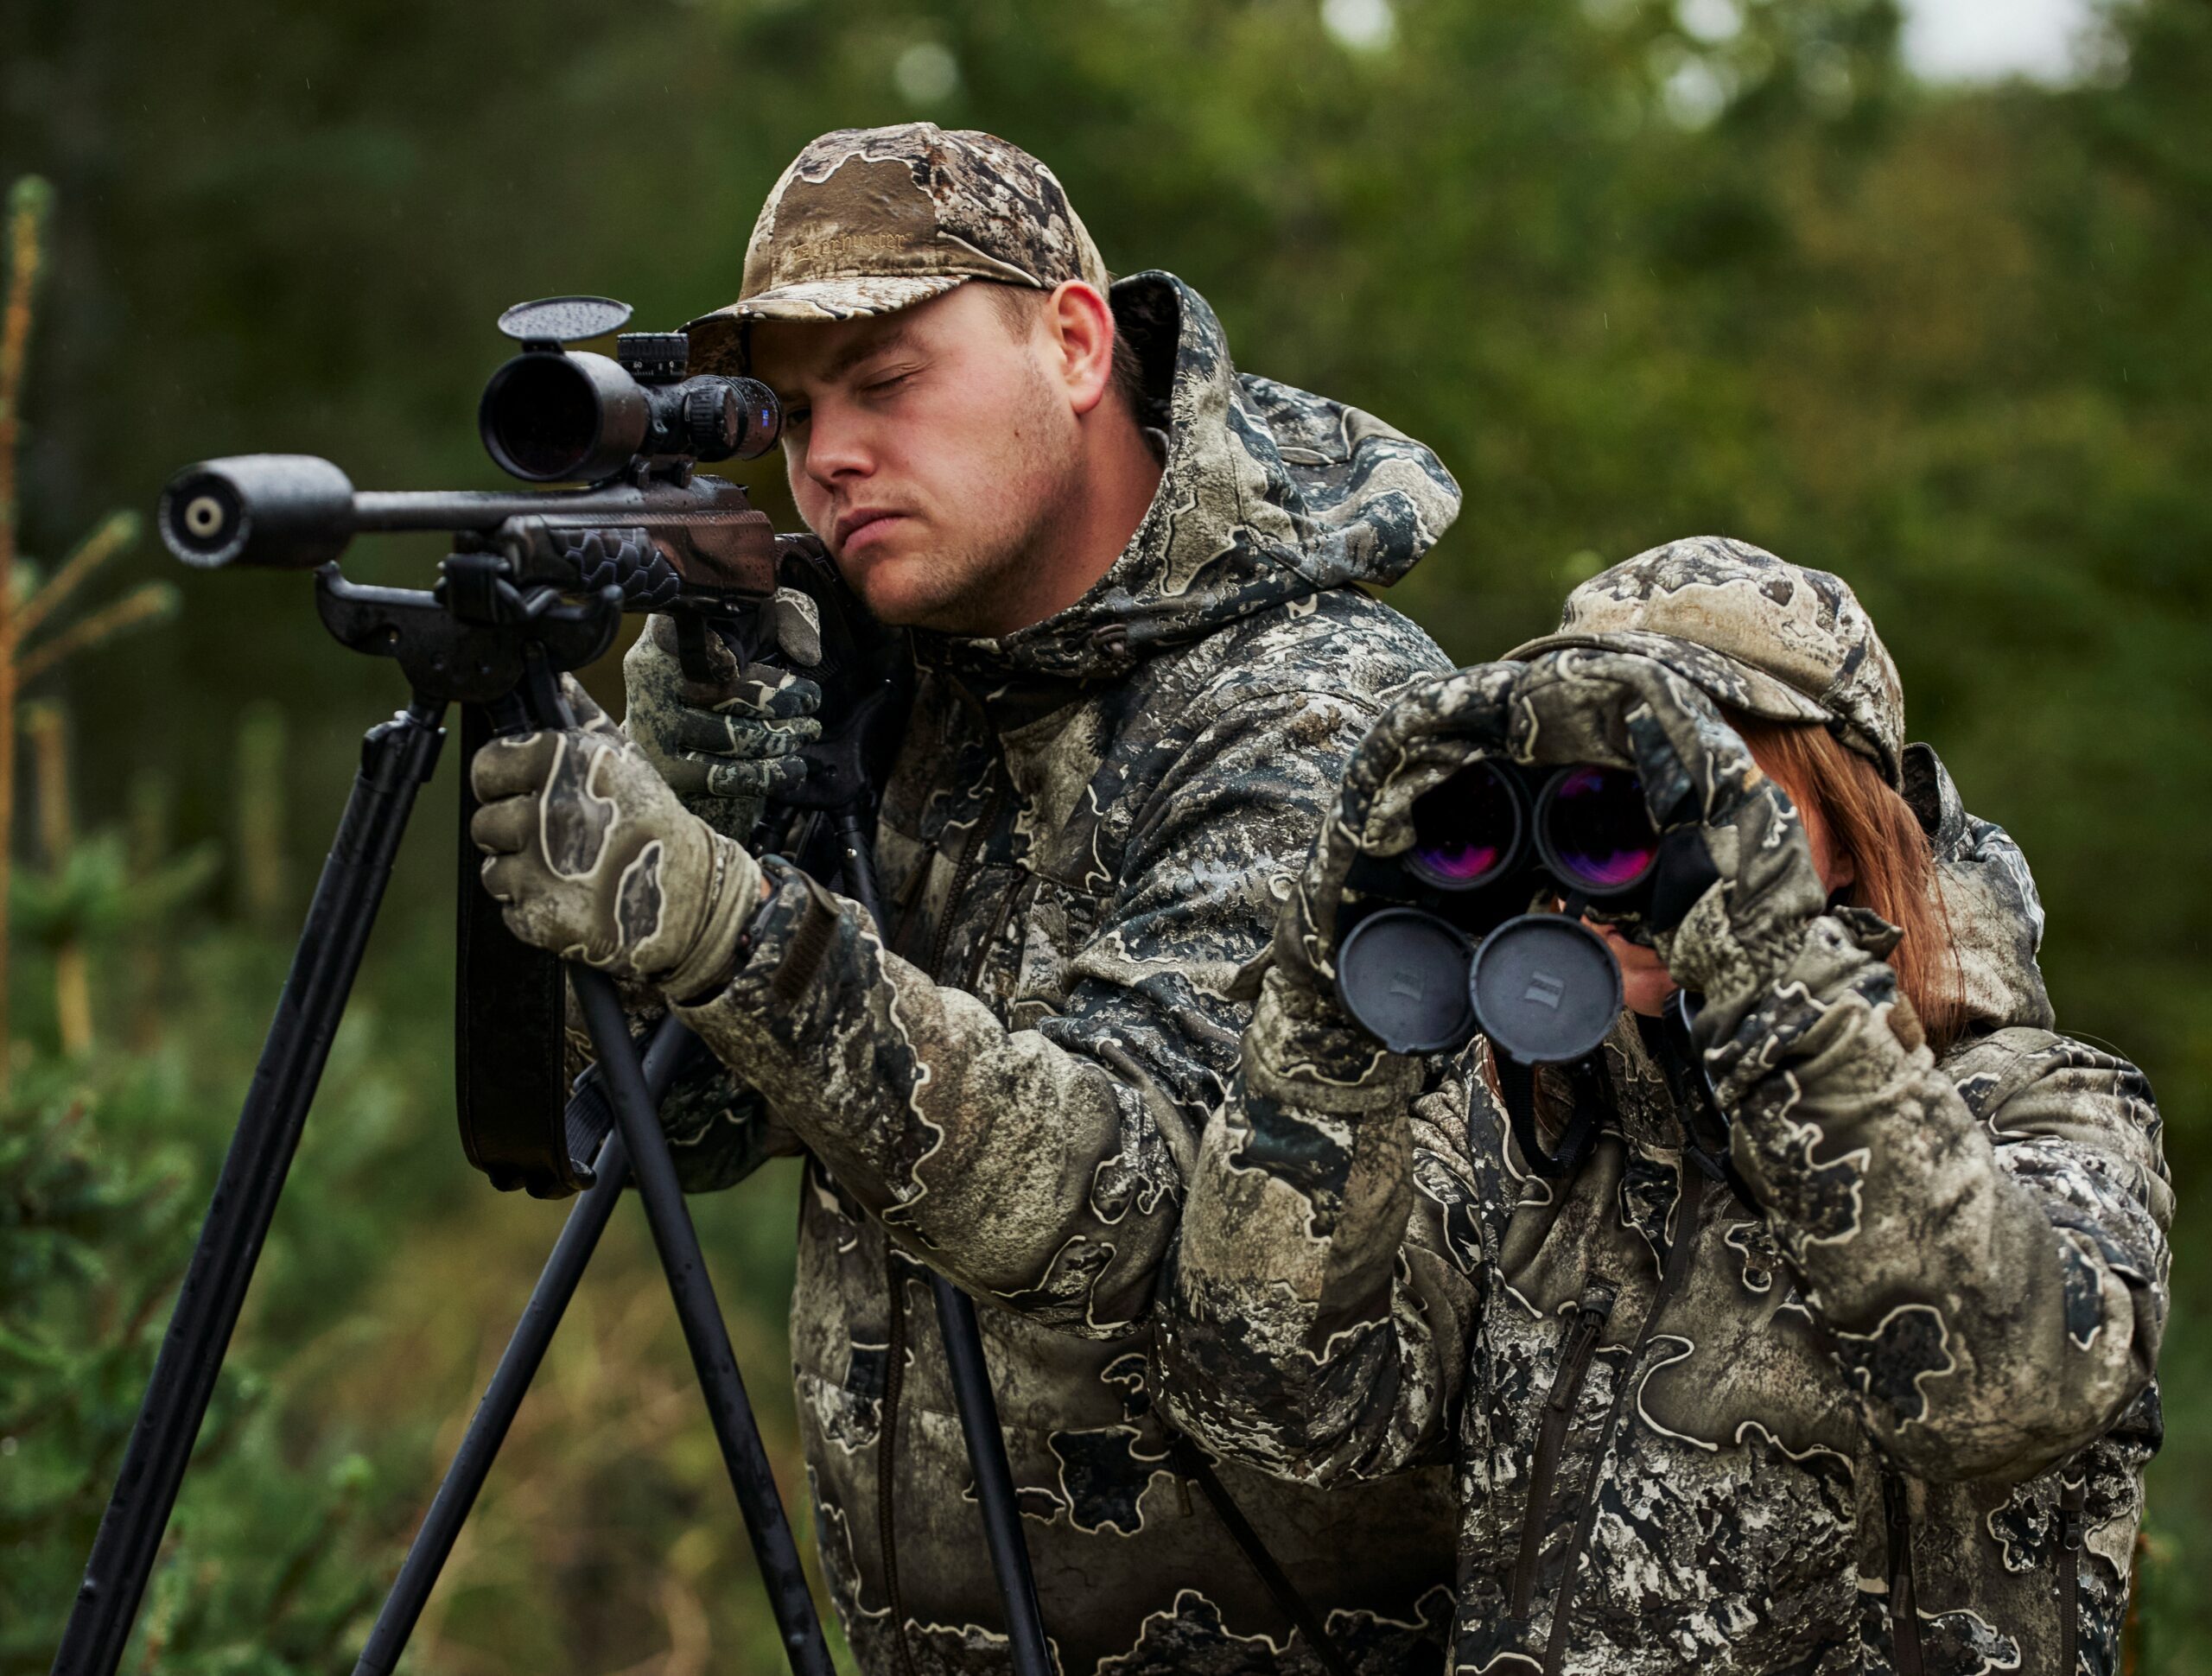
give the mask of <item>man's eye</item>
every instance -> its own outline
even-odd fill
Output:
[[[787,432],[795,428],[804,425],[810,417],[810,409],[804,405],[786,405],[783,409],[783,429]]]
[[[868,393],[879,395],[889,393],[902,385],[912,378],[912,372],[901,371],[868,383],[863,387]]]

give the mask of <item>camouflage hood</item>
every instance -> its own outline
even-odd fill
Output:
[[[1958,987],[1968,1028],[1983,1032],[2015,1025],[2050,1030],[2056,1019],[2037,961],[2046,919],[2037,887],[2021,850],[2003,829],[1967,812],[1946,767],[1929,746],[1913,743],[1903,753],[1903,792],[1942,861],[1937,882],[1958,958]]]
[[[1264,609],[1350,583],[1389,586],[1405,575],[1457,516],[1460,492],[1433,451],[1357,409],[1235,370],[1220,321],[1201,296],[1173,275],[1152,270],[1120,280],[1110,291],[1117,326],[1135,341],[1146,371],[1147,421],[1167,438],[1164,474],[1147,515],[1114,566],[1078,601],[1041,622],[995,639],[916,634],[924,661],[988,677],[1021,674],[1084,681],[1123,676],[1161,647],[1189,643]]]

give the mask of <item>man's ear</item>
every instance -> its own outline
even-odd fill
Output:
[[[1081,280],[1061,283],[1050,295],[1045,313],[1046,327],[1059,361],[1058,371],[1076,414],[1087,414],[1098,404],[1110,387],[1116,327],[1109,304],[1100,290]]]

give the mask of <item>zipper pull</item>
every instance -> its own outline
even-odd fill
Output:
[[[1594,1345],[1607,1322],[1618,1295],[1618,1286],[1605,1278],[1594,1278],[1586,1284],[1576,1306],[1576,1314],[1561,1349],[1560,1368],[1574,1367]],[[1554,1376],[1547,1405],[1555,1412],[1564,1412],[1580,1381]]]
[[[2086,1478],[2069,1482],[2062,1480],[2059,1501],[2059,1539],[2062,1550],[2069,1552],[2079,1552],[2084,1546],[2086,1496]]]

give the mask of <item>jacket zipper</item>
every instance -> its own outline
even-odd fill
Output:
[[[1890,1615],[1896,1676],[1923,1676],[1924,1666],[1913,1565],[1911,1522],[1906,1483],[1899,1474],[1886,1466],[1883,1469],[1882,1485],[1886,1535]]]
[[[908,1639],[894,1538],[894,1493],[897,1430],[903,1384],[906,1332],[906,1289],[899,1276],[897,1254],[887,1237],[885,1255],[887,1291],[890,1304],[887,1341],[887,1363],[878,1444],[877,1482],[880,1563],[884,1575],[893,1641],[903,1676],[917,1676]]]
[[[1618,1291],[1616,1283],[1599,1276],[1586,1284],[1562,1343],[1560,1357],[1548,1391],[1525,1509],[1520,1550],[1512,1584],[1510,1616],[1524,1623],[1529,1615],[1537,1565],[1548,1519],[1559,1458],[1576,1400]]]
[[[2062,1556],[2058,1578],[2062,1658],[2061,1668],[2065,1676],[2075,1676],[2079,1662],[2080,1590],[2085,1533],[2086,1476],[2069,1481],[2062,1478],[2060,1498],[2060,1543]]]
[[[1583,1487],[1582,1506],[1567,1552],[1553,1616],[1543,1666],[1544,1676],[1558,1676],[1566,1650],[1566,1632],[1580,1558],[1594,1523],[1596,1513],[1596,1482],[1618,1419],[1634,1368],[1663,1308],[1686,1281],[1698,1231],[1698,1214],[1706,1181],[1705,1176],[1685,1159],[1679,1165],[1675,1237],[1667,1254],[1657,1288],[1618,1380],[1604,1425],[1598,1438]]]
[[[880,1557],[892,1619],[892,1630],[903,1676],[916,1676],[899,1576],[894,1541],[896,1464],[899,1409],[902,1393],[906,1330],[906,1291],[899,1275],[897,1253],[886,1237],[886,1279],[890,1305],[887,1365],[878,1448],[877,1483]],[[985,842],[999,816],[1005,795],[1003,787],[995,784],[960,854],[925,968],[933,981],[943,981],[942,969],[957,909]]]

